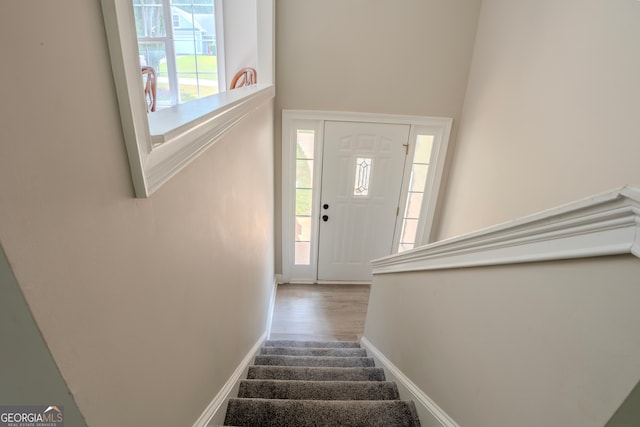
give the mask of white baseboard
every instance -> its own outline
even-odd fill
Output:
[[[258,340],[245,356],[231,376],[194,424],[193,427],[206,427],[212,422],[218,425],[223,425],[226,412],[227,404],[230,398],[237,395],[240,381],[246,378],[248,370],[261,346],[266,338],[266,332]]]
[[[267,322],[264,334],[258,340],[250,350],[216,396],[212,400],[205,410],[194,424],[193,427],[206,427],[213,422],[219,425],[223,425],[229,398],[237,395],[240,381],[246,378],[249,366],[250,366],[263,343],[270,335],[275,304],[278,279],[276,274],[273,281],[268,311]]]
[[[373,281],[352,281],[332,280],[317,280],[316,284],[325,285],[371,285]]]
[[[422,427],[461,427],[430,398],[421,390],[403,373],[377,348],[365,337],[362,337],[361,343],[375,360],[376,364],[384,369],[386,377],[388,381],[394,381],[397,385],[401,398],[407,400],[411,400],[415,403]]]
[[[266,336],[266,339],[270,339],[274,311],[275,309],[276,296],[278,284],[278,279],[276,274],[273,283],[269,306],[268,313],[267,323],[265,332]]]

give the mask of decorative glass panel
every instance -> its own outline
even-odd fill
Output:
[[[414,192],[424,192],[429,165],[415,164],[412,167],[412,172],[410,186],[409,191]]]
[[[298,129],[296,132],[296,164],[295,171],[296,177],[295,190],[296,194],[295,199],[295,224],[294,237],[295,243],[294,264],[299,265],[309,265],[311,261],[311,245],[313,224],[313,220],[311,216],[312,210],[314,162],[315,131],[311,130],[302,130]]]
[[[429,164],[431,157],[434,140],[434,135],[417,135],[415,145],[408,192],[405,208],[402,218],[402,228],[398,252],[402,252],[414,248],[416,243],[418,226],[422,211],[422,207],[429,169]]]
[[[405,219],[404,222],[401,239],[401,243],[409,243],[414,244],[416,236],[418,221],[417,219]]]
[[[312,189],[296,189],[296,203],[295,201],[296,209],[296,215],[311,216],[312,194]]]
[[[416,141],[416,146],[415,150],[413,163],[418,163],[429,164],[431,155],[434,137],[433,135],[418,135]]]
[[[369,188],[372,165],[372,158],[356,158],[356,172],[355,177],[354,196],[368,196],[369,192]]]
[[[311,217],[303,216],[296,216],[295,220],[296,220],[295,240],[299,242],[306,241],[311,241]]]
[[[314,159],[314,130],[297,130],[297,142],[296,151],[297,149],[296,157],[299,159]]]
[[[313,188],[313,160],[296,160],[296,188]]]
[[[295,242],[295,250],[294,263],[297,265],[309,265],[310,261],[311,247],[310,242]]]
[[[407,211],[404,217],[414,219],[419,219],[422,205],[423,197],[423,193],[409,193],[407,203]]]

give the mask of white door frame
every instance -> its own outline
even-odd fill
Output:
[[[359,122],[400,124],[410,125],[410,154],[417,132],[428,131],[434,135],[434,147],[432,157],[435,161],[430,169],[427,185],[429,195],[420,226],[421,234],[419,240],[422,245],[430,242],[436,203],[440,187],[452,124],[452,118],[344,112],[297,110],[283,110],[282,117],[282,262],[282,283],[316,283],[318,270],[317,261],[317,249],[319,228],[322,158],[324,137],[323,133],[325,121]],[[298,129],[313,130],[315,135],[314,158],[314,188],[312,202],[311,264],[302,266],[294,264],[295,187],[295,172],[296,134]],[[405,205],[408,180],[405,172],[401,194],[400,207]],[[409,155],[406,160],[409,170],[413,155]],[[395,249],[399,231],[397,226],[394,241]]]

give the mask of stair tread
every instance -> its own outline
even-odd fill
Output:
[[[370,367],[309,367],[287,366],[272,366],[263,365],[259,366],[250,366],[248,372],[248,379],[267,379],[300,380],[323,381],[333,380],[354,381],[385,381],[385,375],[382,368]]]
[[[421,427],[414,402],[401,400],[395,382],[386,381],[384,369],[375,367],[374,359],[367,356],[367,352],[356,341],[317,341],[271,340],[265,342],[248,370],[247,377],[239,383],[238,396],[228,401],[224,427],[273,427],[277,426],[320,427],[338,426],[351,427],[380,427],[385,426],[408,427]]]
[[[312,399],[321,400],[398,400],[399,396],[396,383],[385,381],[306,381],[284,380],[242,380],[237,397],[246,398],[285,399],[308,400]]]
[[[325,356],[306,356],[284,355],[259,355],[255,357],[254,365],[281,366],[307,366],[311,367],[315,366],[320,367],[371,367],[375,366],[374,359],[366,357],[347,357]]]
[[[413,402],[397,400],[372,401],[310,400],[289,400],[233,398],[229,400],[225,425],[244,426],[284,426],[295,425],[300,427],[317,426],[374,427],[381,426],[412,427],[420,426]]]
[[[360,348],[332,348],[324,347],[326,348],[308,347],[263,347],[259,350],[261,355],[296,355],[301,356],[305,355],[312,356],[324,356],[347,357],[367,357],[366,349]]]
[[[309,341],[287,340],[268,340],[264,342],[264,346],[271,347],[301,347],[324,348],[360,348],[359,342],[353,341]]]

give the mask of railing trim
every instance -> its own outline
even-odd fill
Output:
[[[380,274],[509,264],[629,254],[640,258],[640,189],[626,186],[620,188],[515,220],[430,244],[401,253],[372,261],[374,275]]]

